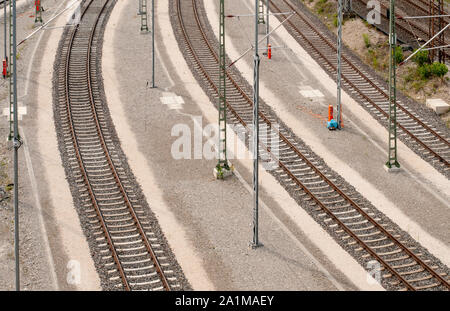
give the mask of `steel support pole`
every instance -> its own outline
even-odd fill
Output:
[[[390,49],[389,60],[389,116],[388,125],[389,129],[388,148],[388,160],[386,163],[386,165],[389,169],[395,167],[399,168],[400,166],[397,159],[397,123],[396,119],[397,115],[396,108],[397,108],[396,97],[396,59],[395,61],[396,44],[395,15],[395,0],[390,0],[390,20],[389,25],[390,29],[389,40]]]
[[[218,179],[223,179],[228,176],[231,170],[227,158],[227,113],[226,90],[226,79],[227,81],[226,69],[225,34],[225,0],[220,0],[219,25],[219,80],[218,117],[218,156],[218,160],[215,169],[215,174]]]
[[[8,64],[8,60],[7,43],[7,4],[5,0],[4,5],[4,58],[6,61],[7,66]],[[6,77],[7,79],[8,71],[9,70],[7,70],[5,79]]]
[[[264,18],[264,0],[259,0],[259,5],[257,13],[258,15],[258,24],[263,24],[265,23]]]
[[[15,236],[14,240],[15,246],[15,261],[16,283],[16,290],[19,291],[20,289],[20,275],[19,252],[19,218],[18,199],[19,201],[18,192],[19,188],[18,171],[18,150],[21,145],[18,130],[17,83],[17,74],[16,57],[17,53],[16,40],[16,0],[12,0],[12,19],[13,31],[12,42],[13,56],[11,60],[11,66],[13,78],[13,99],[14,127],[14,137],[13,141],[14,153],[14,198],[15,230]]]
[[[270,38],[269,34],[270,30],[269,25],[269,0],[266,0],[266,30],[267,40],[266,45],[267,49],[270,43]]]
[[[341,64],[342,42],[342,13],[343,5],[342,0],[338,0],[338,25],[337,58],[337,116],[337,120],[338,128],[341,129]]]
[[[13,24],[14,21],[13,16],[13,5],[13,1],[9,1],[9,55],[10,53],[9,62],[10,62],[9,67],[10,68],[9,73],[10,73],[9,78],[9,117],[9,129],[8,141],[12,141],[14,137],[14,107],[13,109],[14,102],[14,98],[13,84],[14,84],[12,72],[12,67],[14,63],[15,66],[16,59],[14,59],[15,55],[13,52],[13,38],[14,34],[13,33],[14,29]]]
[[[140,9],[141,21],[141,32],[148,32],[149,28],[148,30],[147,10],[147,0],[142,0]]]
[[[253,240],[251,245],[253,249],[261,246],[259,242],[259,214],[259,186],[258,182],[259,174],[258,170],[259,168],[258,164],[259,156],[259,85],[259,70],[260,60],[258,48],[258,28],[259,16],[258,12],[259,6],[259,0],[255,0],[255,33],[254,56],[254,74],[253,97],[253,155],[254,159],[253,168]]]
[[[152,33],[152,88],[155,88],[155,25],[155,20],[154,15],[155,17],[154,5],[154,1],[156,0],[152,0],[152,31],[151,29]]]

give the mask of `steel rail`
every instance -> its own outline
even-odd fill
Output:
[[[69,121],[68,123],[70,128],[74,149],[79,167],[81,171],[84,181],[88,189],[89,197],[98,217],[103,232],[107,240],[108,245],[115,263],[117,267],[122,280],[122,282],[126,290],[131,290],[117,253],[115,249],[114,244],[108,230],[102,213],[98,205],[97,200],[91,186],[83,160],[78,147],[78,140],[73,125],[73,121],[72,110],[70,109],[71,103],[69,91],[70,90],[69,83],[69,68],[72,49],[75,36],[78,30],[79,24],[78,24],[72,33],[69,43],[65,65],[66,69],[65,81],[66,95],[66,109]],[[82,19],[94,0],[92,0],[84,9],[81,16]]]
[[[87,64],[88,85],[91,108],[94,118],[98,135],[109,166],[116,182],[123,197],[126,205],[132,217],[144,244],[155,266],[155,268],[160,277],[164,287],[169,292],[170,287],[157,258],[149,242],[142,226],[136,214],[129,198],[119,177],[114,164],[110,156],[110,153],[106,144],[99,120],[97,110],[95,106],[92,89],[91,64],[91,52],[93,39],[98,22],[98,19],[95,24],[94,29],[91,33],[91,37],[90,37],[86,64]],[[102,10],[103,12],[104,6]]]
[[[425,13],[429,13],[429,10],[427,10],[429,6],[429,2],[426,2],[422,0],[419,0],[417,1],[423,4],[427,7],[427,9],[419,5],[414,1],[408,0],[402,0],[405,2],[412,5],[413,6],[417,9]],[[447,14],[444,8],[443,13],[443,14]],[[445,18],[443,19],[449,21],[447,20],[449,19]]]
[[[430,147],[423,142],[416,136],[408,130],[401,124],[397,120],[397,126],[418,143],[427,150],[441,162],[448,167],[450,167],[450,163],[437,153]],[[397,107],[401,109],[403,112],[445,144],[450,147],[450,142],[441,136],[406,109],[401,104],[397,103]],[[281,0],[294,11],[298,14],[295,14],[314,31],[321,40],[325,43],[335,52],[337,51],[335,45],[326,38],[307,20],[286,0]],[[303,38],[331,68],[336,71],[336,66],[332,64],[330,60],[316,47],[308,39],[298,28],[291,19],[286,23]],[[355,71],[364,81],[368,83],[387,99],[390,97],[382,90],[370,79],[365,75],[344,55],[342,55],[343,61]],[[386,117],[388,117],[388,113],[386,112],[378,105],[366,95],[348,78],[344,73],[342,77],[350,87],[354,89],[357,93]],[[275,4],[273,0],[269,0],[271,4],[276,10],[281,12],[280,8]]]
[[[366,213],[352,200],[346,195],[299,151],[282,133],[277,130],[277,133],[283,141],[305,161],[322,179],[345,199],[359,212],[379,230],[390,239],[416,262],[431,274],[442,284],[450,289],[450,285],[425,263],[402,244]],[[347,226],[308,189],[289,169],[282,161],[275,156],[267,146],[260,142],[260,144],[278,164],[294,181],[299,187],[309,194],[314,201],[360,245],[371,255],[375,258],[388,270],[400,280],[409,290],[415,290],[415,288],[363,241]],[[217,95],[219,94],[217,87],[209,76],[202,63],[196,54],[185,28],[181,11],[180,0],[177,0],[178,16],[184,39],[189,50],[201,72],[200,73],[208,82]],[[217,63],[217,56],[209,41],[202,27],[199,19],[195,0],[192,0],[196,21],[200,32],[212,55]],[[251,107],[252,102],[241,88],[237,84],[227,71],[227,76],[230,81],[243,96]],[[247,125],[227,100],[226,101],[227,107],[245,128],[250,131]],[[259,116],[273,129],[272,124],[268,118],[260,111]]]
[[[401,20],[406,23],[417,31],[421,32],[422,35],[428,36],[428,32],[426,29],[422,28],[422,24],[412,21],[407,21],[403,19],[400,15],[396,14],[398,18],[396,22],[396,27],[400,30],[407,33],[411,36],[415,38],[416,36],[413,32],[405,26],[400,23],[400,19]],[[387,6],[380,2],[380,8],[383,9],[380,13],[382,17],[388,20],[389,20],[389,17],[385,15],[387,13],[385,13],[388,8]],[[355,0],[365,5],[367,5],[369,1],[367,0]],[[446,55],[445,56],[450,58],[450,54],[448,52],[444,51],[442,52]],[[441,41],[438,37],[436,40],[441,43]]]
[[[87,84],[92,113],[95,121],[97,133],[106,158],[116,183],[120,190],[121,194],[137,228],[143,243],[153,262],[156,271],[160,278],[164,288],[169,292],[170,286],[164,274],[157,258],[153,250],[141,224],[136,214],[129,198],[119,177],[116,169],[113,163],[107,146],[103,134],[95,105],[92,88],[91,62],[92,46],[99,20],[110,0],[106,0],[97,18],[90,34],[87,52],[87,60],[86,64],[87,76]],[[78,30],[78,24],[72,35],[68,52],[69,56],[66,63],[66,99],[68,103],[67,110],[70,117],[69,123],[74,143],[74,147],[82,174],[85,182],[87,186],[90,197],[99,219],[113,257],[117,267],[124,286],[127,291],[131,290],[130,286],[110,235],[108,229],[92,188],[80,153],[78,147],[77,138],[73,127],[72,114],[70,107],[69,87],[68,78],[69,74],[70,54],[73,46],[73,42],[75,35]],[[89,3],[83,13],[82,18],[93,1]]]

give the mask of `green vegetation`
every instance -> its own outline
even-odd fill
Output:
[[[371,46],[370,40],[368,34],[363,33],[365,34],[361,35],[363,36],[363,38],[365,45],[366,48],[370,48]]]
[[[424,65],[425,63],[429,63],[429,54],[427,50],[422,50],[417,53],[416,54],[412,59],[419,67]]]
[[[448,68],[444,63],[434,62],[434,63],[430,65],[432,74],[433,75],[441,78],[447,74],[448,70]]]
[[[332,26],[337,27],[337,23],[336,4],[332,2],[334,1],[323,0],[319,0],[314,4],[314,9],[319,15],[323,17],[327,20],[326,24],[330,27]]]
[[[386,43],[376,44],[371,43],[368,35],[363,34],[364,41],[367,51],[366,61],[370,63],[374,68],[380,71],[384,71],[388,69],[389,61],[388,55],[389,55],[388,47]],[[400,55],[403,57],[403,54]]]
[[[437,77],[442,78],[447,74],[448,70],[447,65],[443,64],[437,62],[431,63],[429,57],[428,51],[421,50],[413,57],[413,61],[417,64],[416,72],[418,77],[423,80],[427,80],[433,77]],[[409,73],[410,76],[413,73]]]
[[[330,2],[329,4],[328,0],[319,0],[314,6],[316,10],[319,14],[327,13],[331,12],[333,4]]]
[[[395,49],[394,53],[394,57],[396,64],[397,64],[401,63],[404,59],[403,51],[401,47],[399,46],[398,45]]]

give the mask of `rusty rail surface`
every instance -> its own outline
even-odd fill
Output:
[[[336,67],[330,59],[304,35],[303,31],[298,28],[295,23],[296,18],[300,19],[302,23],[305,23],[317,36],[333,53],[337,53],[336,43],[327,38],[308,20],[300,13],[298,9],[291,4],[288,0],[281,0],[284,4],[288,6],[291,11],[296,12],[296,15],[285,23],[285,27],[289,27],[296,33],[320,56],[321,60],[329,66],[335,72],[337,71]],[[376,92],[387,100],[389,99],[389,95],[385,92],[375,83],[370,79],[350,61],[343,52],[342,58],[343,64],[350,67],[360,78],[360,82],[368,83]],[[448,147],[450,147],[450,142],[431,128],[405,108],[401,103],[397,102],[397,107],[411,119]],[[350,78],[343,72],[342,78],[349,87],[355,90],[358,94],[361,97],[379,111],[386,119],[390,115],[376,103],[355,84],[355,80]],[[419,138],[397,121],[397,126],[417,143],[429,152],[443,164],[447,167],[450,167],[450,163]],[[275,12],[282,13],[282,9],[277,6],[273,0],[270,0],[270,6]],[[282,16],[277,16],[278,18],[282,18]]]
[[[164,274],[157,258],[137,216],[120,179],[105,142],[94,101],[92,89],[91,60],[92,45],[99,20],[110,0],[106,0],[103,5],[98,15],[90,34],[87,51],[87,57],[86,70],[89,93],[89,98],[98,136],[111,172],[131,215],[147,251],[150,255],[157,272],[165,289],[170,290],[169,284]],[[99,206],[83,161],[82,156],[79,150],[78,139],[73,124],[71,104],[69,77],[70,72],[69,67],[71,59],[71,53],[74,47],[73,43],[80,26],[78,23],[71,35],[65,66],[66,66],[65,84],[66,92],[66,106],[74,149],[79,167],[81,171],[84,182],[86,184],[91,202],[97,214],[101,227],[106,239],[113,258],[120,275],[125,290],[131,290],[130,285],[113,241],[110,234],[102,212]],[[96,0],[91,0],[82,12],[81,21],[92,4]]]
[[[206,68],[216,64],[219,70],[218,56],[207,36],[200,20],[196,0],[191,0],[195,21],[196,19],[197,29],[188,31],[185,25],[181,0],[176,0],[177,16],[184,41],[189,52],[188,54],[194,64],[195,69],[213,91],[216,98],[219,94],[219,90]],[[438,282],[436,286],[441,285],[450,290],[450,284],[445,280],[435,271],[393,236],[381,225],[369,215],[354,201],[341,190],[294,145],[281,131],[274,127],[269,119],[261,110],[258,117],[276,132],[282,142],[283,142],[323,180],[359,213],[378,230],[389,239],[405,254],[411,258],[434,278]],[[394,268],[354,232],[342,221],[335,214],[316,194],[312,191],[289,169],[287,164],[279,158],[275,156],[269,147],[260,141],[260,145],[278,165],[295,183],[299,189],[307,193],[315,203],[333,219],[338,225],[387,270],[393,274],[408,290],[414,290],[419,289],[414,286],[407,280]],[[226,75],[229,81],[238,92],[251,110],[253,102],[246,93],[233,78],[231,74],[227,71]],[[208,54],[202,52],[201,58],[195,51],[194,44],[198,44],[198,40],[191,41],[190,34],[195,32],[199,32],[204,43],[209,52]],[[237,109],[233,108],[233,103],[227,98],[226,103],[228,109],[243,127],[244,126],[250,133],[251,131]],[[183,2],[186,4],[189,0]]]

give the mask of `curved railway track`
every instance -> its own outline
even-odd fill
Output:
[[[274,150],[260,142],[261,157],[269,157],[276,163],[278,168],[275,173],[285,188],[297,191],[311,203],[319,217],[334,234],[340,242],[364,258],[372,258],[380,263],[384,281],[392,288],[400,290],[450,289],[446,274],[442,267],[429,265],[430,260],[423,258],[424,254],[415,252],[413,248],[409,248],[395,236],[372,216],[367,207],[353,199],[357,194],[351,191],[344,192],[314,156],[297,142],[284,127],[274,127],[276,117],[262,108],[259,114],[259,122],[268,126],[279,141],[279,157],[274,154]],[[218,99],[218,57],[214,47],[214,43],[209,40],[199,15],[197,0],[171,0],[174,9],[173,20],[180,45],[185,51],[185,57],[210,98]],[[236,72],[227,72],[227,106],[231,121],[241,125],[250,133],[248,125],[252,123],[252,106],[251,93],[247,86],[240,86],[240,78]],[[262,137],[270,134],[262,133]]]
[[[397,100],[397,121],[399,137],[411,147],[417,153],[448,176],[450,169],[450,144],[448,136],[430,125],[408,107],[408,103]],[[328,74],[334,78],[337,66],[337,52],[335,40],[317,29],[309,18],[288,0],[270,0],[271,11],[276,13],[287,12],[297,13],[283,25],[299,43],[325,70]],[[360,103],[365,106],[380,119],[387,121],[389,108],[389,96],[385,85],[380,84],[375,78],[357,67],[358,61],[348,54],[344,49],[342,55],[342,86]],[[278,16],[279,20],[283,18],[282,14]]]
[[[85,0],[82,5],[81,23],[66,31],[60,44],[60,64],[57,68],[57,79],[55,83],[57,97],[56,114],[60,121],[65,151],[68,157],[71,173],[74,177],[82,207],[81,216],[88,220],[90,233],[95,239],[95,251],[101,258],[100,270],[106,274],[106,279],[110,288],[129,290],[171,290],[180,286],[175,276],[159,236],[154,232],[156,226],[149,219],[125,169],[116,145],[113,141],[101,94],[98,67],[98,63],[101,56],[101,43],[100,29],[109,8],[115,4],[115,0]]]
[[[396,25],[398,38],[403,42],[409,44],[416,48],[425,42],[423,40],[428,40],[429,37],[428,32],[428,24],[424,20],[410,19],[409,20],[401,19],[402,14],[396,14],[397,16]],[[354,0],[353,4],[355,12],[359,12],[359,16],[365,20],[366,20],[366,14],[372,9],[367,6],[370,0]],[[389,19],[387,15],[387,11],[389,7],[389,1],[381,1],[380,4],[382,23],[386,26],[385,33],[388,29]],[[437,46],[442,46],[450,43],[448,36],[446,37],[442,43],[438,36],[435,40]],[[448,62],[450,54],[444,50],[443,51]],[[357,3],[363,5],[357,10]],[[420,38],[423,42],[415,42]],[[450,31],[445,31],[445,33],[450,33]],[[373,25],[378,27],[381,25]]]

